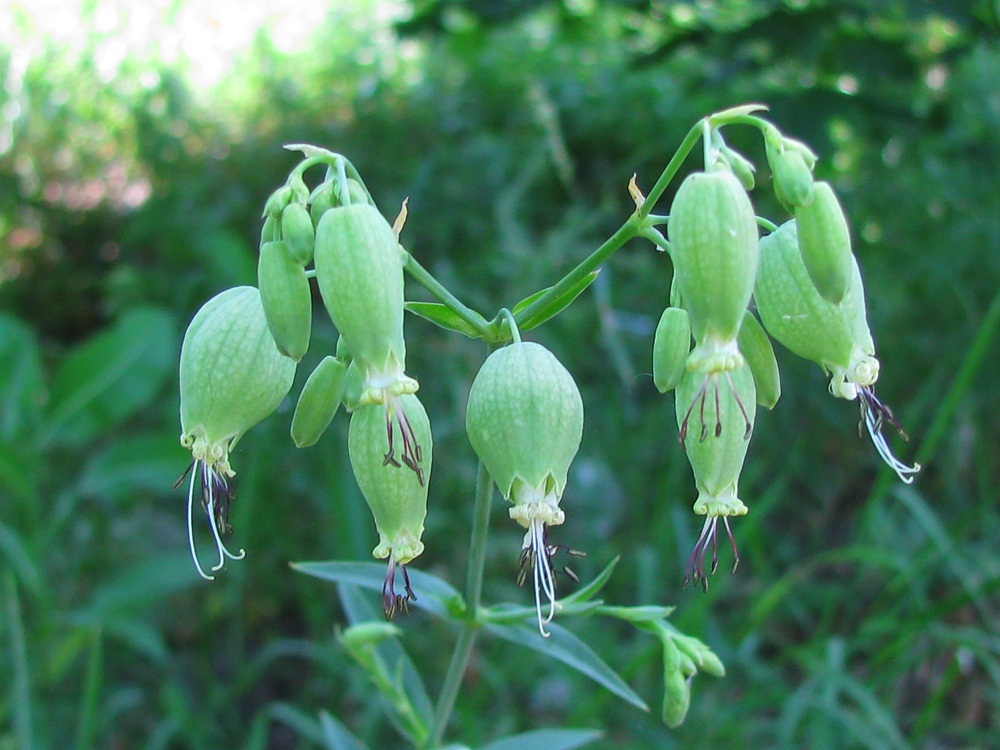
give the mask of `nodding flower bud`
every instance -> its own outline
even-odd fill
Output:
[[[310,375],[302,389],[294,412],[290,432],[291,436],[297,447],[301,448],[313,445],[318,441],[329,425],[339,408],[343,397],[348,366],[334,356],[327,356],[321,361]]]
[[[894,456],[881,430],[886,421],[903,433],[891,410],[876,397],[874,390],[880,368],[867,320],[862,280],[856,260],[851,256],[851,280],[840,302],[835,305],[822,296],[809,276],[799,246],[797,224],[793,219],[761,239],[761,265],[753,295],[764,327],[778,341],[792,352],[819,365],[831,378],[829,389],[832,395],[849,400],[859,399],[862,419],[881,458],[907,483],[911,483],[920,465],[908,466]]]
[[[287,241],[282,240],[264,243],[260,250],[258,265],[258,279],[261,301],[267,322],[276,346],[282,354],[298,362],[307,352],[311,336],[312,318],[312,298],[306,271],[289,253]]]
[[[738,338],[739,347],[753,376],[758,404],[768,409],[773,409],[780,397],[781,390],[779,370],[771,342],[763,328],[751,311],[747,309]]]
[[[795,217],[798,235],[798,242],[805,267],[815,287],[826,300],[835,304],[842,300],[851,283],[855,261],[852,251],[850,235],[845,215],[830,185],[825,182],[817,182],[814,187],[814,196],[812,202],[795,208]]]
[[[303,267],[312,262],[315,242],[315,233],[310,213],[303,203],[293,202],[284,208],[280,217],[280,226],[281,236],[284,241],[289,255],[294,262]]]
[[[416,395],[406,394],[399,399],[400,409],[370,405],[362,406],[352,413],[348,440],[350,461],[357,482],[373,514],[380,541],[372,551],[375,558],[388,560],[388,569],[382,592],[383,610],[388,620],[398,611],[407,611],[409,601],[417,598],[411,588],[405,565],[423,552],[424,545],[421,539],[426,515],[428,487],[432,458],[432,436],[428,416]],[[403,456],[412,458],[411,472],[396,471],[395,443],[404,443]],[[397,565],[402,570],[405,595],[397,595],[394,586]]]
[[[774,149],[769,143],[765,153],[773,174],[773,187],[777,198],[787,209],[791,210],[809,203],[813,200],[813,178],[811,170],[800,152],[792,149]]]
[[[685,674],[681,666],[681,656],[677,647],[672,638],[666,637],[662,639],[664,658],[663,670],[665,691],[661,711],[661,719],[669,728],[676,728],[683,723],[690,705],[692,674]]]
[[[538,626],[543,636],[547,635],[544,626],[555,614],[555,578],[551,559],[558,547],[547,542],[547,527],[564,523],[565,515],[559,504],[565,487],[569,467],[579,448],[583,426],[583,402],[571,373],[545,347],[533,342],[517,342],[491,353],[477,375],[469,394],[466,425],[471,444],[505,498],[513,503],[509,516],[526,529],[520,560],[523,580],[529,568],[533,578]],[[548,616],[543,617],[541,599],[543,593],[549,604]]]
[[[743,363],[736,340],[752,291],[758,265],[757,226],[754,211],[746,191],[731,172],[725,168],[688,175],[674,197],[668,224],[674,267],[681,300],[688,313],[696,346],[689,359],[688,368],[707,374],[739,368]]]
[[[718,545],[717,526],[719,518],[723,520],[734,554],[733,573],[738,566],[739,558],[728,517],[746,515],[747,507],[739,497],[737,487],[755,417],[756,399],[754,380],[749,368],[745,367],[729,372],[717,373],[706,378],[688,370],[677,387],[675,404],[680,438],[693,470],[698,497],[694,505],[694,513],[706,516],[700,536],[687,562],[684,585],[692,581],[707,589],[708,583],[703,561],[710,546],[712,550],[711,574],[718,566]],[[719,398],[723,382],[735,398]]]
[[[245,286],[226,290],[207,302],[194,317],[185,333],[180,358],[180,394],[181,444],[192,451],[191,477],[188,496],[188,526],[191,554],[199,574],[210,581],[213,577],[202,570],[195,551],[192,516],[196,483],[200,485],[201,500],[215,539],[219,558],[212,571],[221,570],[226,557],[239,560],[244,553],[230,554],[221,540],[221,534],[230,531],[228,519],[230,501],[234,498],[230,480],[235,474],[229,463],[230,452],[245,432],[273,412],[291,388],[296,364],[277,350],[266,322],[258,289]]]
[[[661,393],[666,393],[676,387],[686,369],[686,364],[691,348],[691,331],[687,313],[683,308],[667,307],[662,314],[654,335],[653,354],[653,380],[656,387]]]
[[[403,336],[404,284],[401,250],[396,235],[384,217],[372,205],[359,203],[329,209],[323,215],[317,228],[314,258],[319,287],[326,307],[355,363],[364,373],[359,404],[383,404],[387,415],[405,410],[399,397],[416,392],[419,383],[405,373],[405,344]],[[418,436],[410,434],[405,444],[419,449]],[[404,454],[401,464],[413,468],[413,456]]]

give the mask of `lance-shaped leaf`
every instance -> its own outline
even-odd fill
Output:
[[[545,729],[531,731],[506,737],[483,746],[478,750],[572,750],[590,743],[602,737],[601,733],[595,730],[559,729]]]
[[[541,639],[535,629],[524,624],[516,625],[487,624],[486,628],[495,635],[513,643],[533,649],[564,663],[598,683],[628,703],[644,711],[649,711],[647,704],[624,681],[614,670],[610,667],[583,641],[568,630],[556,624],[549,624],[550,638]]]
[[[528,308],[552,289],[552,287],[547,288],[533,294],[516,304],[512,311],[518,323],[519,330],[523,332],[536,327],[553,317],[571,304],[585,289],[589,287],[598,276],[600,269],[595,269],[554,297],[546,304],[522,319],[518,315]]]
[[[408,301],[404,306],[406,310],[446,330],[454,331],[473,339],[480,338],[480,333],[470,324],[443,303],[433,302],[422,302]]]

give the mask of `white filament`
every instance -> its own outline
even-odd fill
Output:
[[[906,484],[911,484],[914,480],[914,476],[922,467],[916,463],[912,466],[907,465],[895,457],[879,427],[878,420],[871,409],[864,409],[864,416],[865,424],[873,443],[884,462],[895,471],[900,480]]]
[[[555,583],[546,546],[544,533],[545,523],[535,518],[531,523],[525,536],[524,547],[531,550],[533,570],[533,583],[535,598],[537,620],[540,634],[546,638],[551,635],[543,627],[554,619],[556,602]],[[543,592],[549,603],[549,614],[543,618],[541,598]]]

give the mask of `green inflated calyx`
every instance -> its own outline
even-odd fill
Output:
[[[314,258],[319,287],[326,307],[356,365],[364,373],[358,404],[381,404],[387,413],[405,411],[400,397],[417,392],[418,382],[405,373],[405,344],[403,336],[404,286],[401,249],[395,232],[374,207],[365,202],[331,208],[324,213],[317,228]],[[396,464],[413,468],[413,455],[404,453]],[[417,436],[411,435],[407,444],[419,447]]]
[[[230,480],[235,474],[229,463],[230,452],[245,432],[273,412],[292,386],[296,364],[277,350],[266,322],[258,290],[253,287],[237,287],[221,293],[207,302],[194,317],[185,334],[180,357],[180,396],[181,444],[191,450],[193,459],[188,497],[188,525],[191,554],[199,574],[209,580],[213,578],[202,569],[195,551],[193,532],[193,507],[196,485],[200,486],[201,500],[216,542],[219,558],[212,571],[220,570],[226,558],[237,559],[243,554],[232,555],[223,545],[220,535],[229,531],[228,516],[229,504],[233,497]]]
[[[294,262],[303,267],[312,262],[315,243],[315,231],[310,212],[303,203],[293,202],[284,208],[281,214],[280,221],[281,236],[286,245],[287,251],[290,257]]]
[[[758,264],[757,227],[754,211],[746,192],[736,177],[725,167],[692,174],[683,181],[674,198],[668,224],[668,229],[679,295],[688,313],[695,346],[689,357],[688,368],[707,374],[735,369],[744,365],[736,340],[751,295]]]
[[[676,387],[686,369],[686,365],[691,347],[691,331],[687,312],[681,308],[669,307],[663,311],[654,335],[652,358],[654,386],[662,393],[666,393]]]
[[[517,342],[491,353],[477,375],[469,395],[466,424],[470,442],[505,498],[513,503],[509,516],[527,530],[522,545],[521,565],[530,567],[535,590],[536,610],[540,632],[545,636],[544,624],[552,620],[555,610],[555,584],[551,560],[555,548],[546,542],[547,527],[564,523],[565,515],[559,504],[566,484],[568,469],[579,447],[583,425],[583,405],[579,391],[571,375],[552,353],[537,343]],[[541,600],[543,594],[549,602],[548,615],[543,618]]]
[[[857,261],[851,256],[851,280],[840,302],[835,304],[822,296],[809,276],[799,247],[797,224],[793,219],[761,239],[761,264],[756,283],[754,297],[764,327],[779,342],[794,353],[819,365],[831,378],[829,389],[834,397],[859,401],[862,419],[880,456],[897,474],[902,481],[909,483],[920,467],[906,465],[894,456],[881,429],[887,423],[903,431],[891,410],[877,398],[873,389],[881,370],[867,321],[863,286]]]
[[[312,321],[312,299],[306,271],[290,254],[286,240],[265,242],[260,250],[258,265],[258,281],[262,304],[268,325],[275,343],[281,353],[297,362],[305,355],[310,342]]]
[[[777,362],[770,340],[763,328],[751,311],[747,310],[738,337],[739,346],[753,377],[756,389],[757,403],[770,410],[776,405],[781,393],[780,378]]]
[[[878,376],[879,366],[867,321],[863,285],[856,261],[851,260],[851,281],[839,305],[831,303],[819,293],[808,274],[799,248],[797,222],[793,220],[782,225],[774,232],[761,239],[761,265],[756,282],[754,296],[763,325],[771,335],[792,352],[819,365],[832,376],[830,390],[836,396],[848,399],[856,398],[856,388],[874,385]]]
[[[722,518],[734,555],[733,572],[735,572],[739,559],[729,522],[729,517],[747,514],[747,507],[739,497],[737,487],[755,417],[756,399],[754,382],[750,369],[745,367],[729,372],[716,374],[707,379],[689,371],[677,386],[675,405],[680,438],[693,470],[698,497],[694,505],[694,513],[706,516],[700,536],[687,562],[684,584],[693,582],[707,588],[707,576],[704,569],[704,562],[708,549],[713,549],[710,573],[714,573],[718,563],[718,520]],[[732,392],[733,398],[720,397],[721,390]]]
[[[330,209],[323,216],[316,231],[315,262],[318,282],[324,303],[336,327],[345,340],[354,357],[370,369],[384,372],[391,369],[393,359],[396,365],[405,367],[405,345],[403,337],[403,277],[402,258],[397,238],[388,222],[374,207],[367,204],[353,204]]]
[[[333,356],[327,356],[317,366],[306,381],[298,400],[293,417],[290,432],[291,436],[297,447],[302,448],[315,444],[323,434],[338,410],[344,393],[348,365]]]
[[[795,211],[799,247],[807,272],[815,287],[826,300],[835,304],[841,302],[851,284],[855,262],[851,247],[850,233],[845,215],[830,185],[825,182],[817,182],[814,187],[814,198],[809,204],[798,206]]]
[[[409,601],[416,599],[404,566],[423,552],[424,545],[421,539],[425,517],[433,448],[430,424],[425,410],[415,395],[407,394],[400,398],[401,409],[385,409],[376,405],[361,406],[352,414],[348,440],[351,465],[358,484],[373,514],[380,540],[372,552],[376,559],[388,559],[388,569],[382,592],[384,612],[388,620],[399,610],[407,611]],[[412,471],[399,472],[393,464],[399,443],[411,443],[414,439],[418,442],[403,449],[403,455],[413,456]],[[397,595],[395,589],[396,566],[402,571],[405,594]]]

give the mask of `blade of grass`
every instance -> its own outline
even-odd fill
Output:
[[[23,625],[16,581],[13,572],[8,572],[5,583],[7,622],[9,622],[11,659],[14,666],[13,684],[14,696],[14,725],[17,747],[21,750],[31,750],[34,746],[32,732],[30,681]]]
[[[76,747],[80,750],[87,750],[92,747],[95,729],[97,708],[102,676],[103,650],[103,639],[100,626],[95,625],[91,630],[91,641],[78,727]]]

